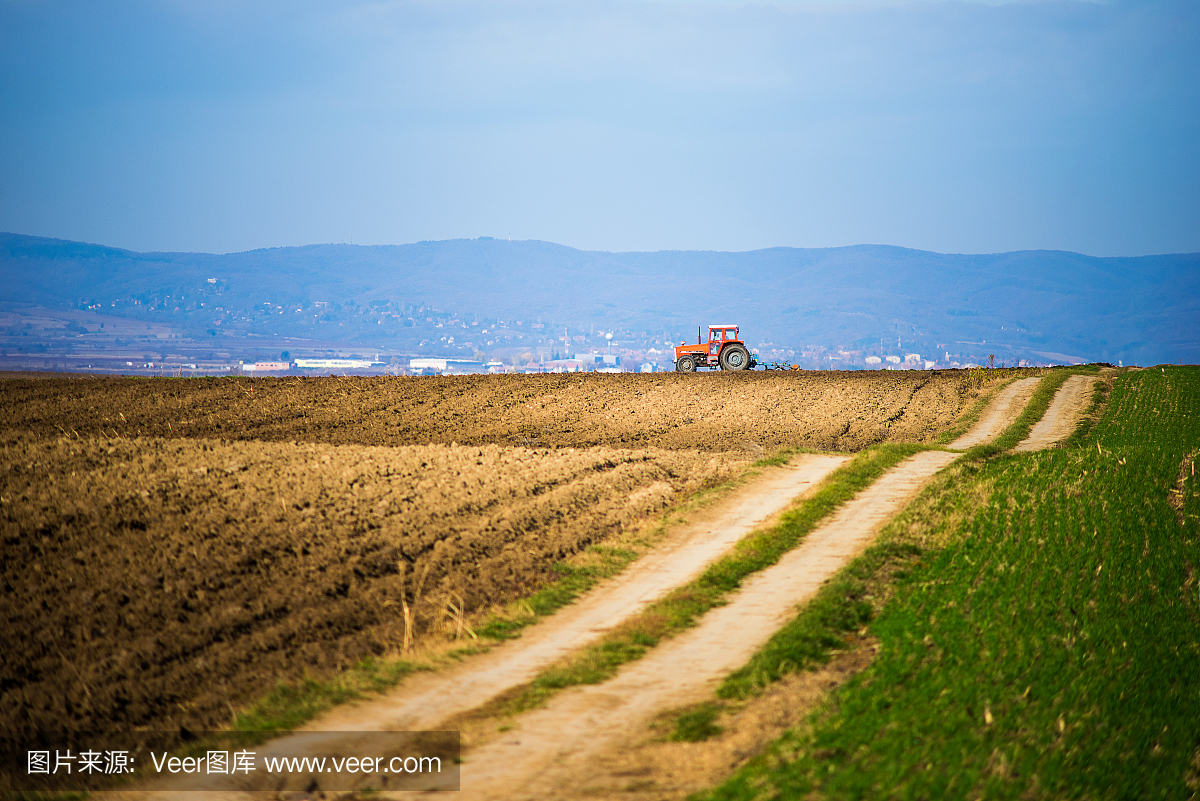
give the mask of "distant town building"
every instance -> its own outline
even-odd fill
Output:
[[[441,373],[478,373],[486,370],[490,372],[492,364],[486,364],[480,361],[442,358],[412,358],[409,362],[409,369],[414,372],[423,371],[431,371]]]
[[[243,364],[242,369],[245,371],[265,372],[274,371],[289,371],[291,368],[291,362],[257,362],[253,364]]]
[[[358,359],[295,359],[296,368],[307,369],[367,369],[377,364],[369,360]]]
[[[879,356],[867,356],[864,361],[868,364],[872,365],[876,365],[881,364],[882,360]]]
[[[576,353],[573,360],[581,363],[585,365],[593,365],[607,367],[619,367],[621,363],[621,356],[616,354],[603,354],[595,352],[591,353]]]
[[[442,358],[414,358],[409,361],[410,370],[419,370],[428,369],[440,371],[446,371],[449,360]]]

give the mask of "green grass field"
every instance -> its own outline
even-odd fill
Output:
[[[1200,510],[1192,458],[1200,447],[1200,368],[1164,368],[1128,372],[1117,379],[1102,418],[1067,448],[1028,454],[1001,454],[962,465],[950,480],[939,481],[883,534],[880,548],[921,547],[920,560],[900,574],[894,595],[869,626],[883,647],[872,666],[834,694],[827,706],[724,784],[701,796],[706,799],[837,798],[1188,798],[1200,793]]]

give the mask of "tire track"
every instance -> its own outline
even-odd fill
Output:
[[[604,684],[570,688],[554,698],[547,707],[518,717],[504,737],[467,754],[462,770],[462,797],[472,799],[548,799],[564,797],[564,787],[574,788],[568,795],[582,795],[576,779],[605,747],[636,737],[656,711],[706,700],[722,677],[744,664],[795,612],[796,606],[812,598],[824,582],[865,549],[883,523],[899,512],[932,476],[959,456],[945,451],[927,451],[914,455],[887,472],[772,566],[747,579],[728,605],[709,611],[697,627],[666,642]]]
[[[1071,435],[1077,425],[1091,395],[1093,387],[1097,380],[1094,376],[1076,375],[1067,379],[1056,393],[1047,411],[1040,421],[1033,426],[1028,437],[1013,449],[1019,452],[1025,452],[1043,449]]]
[[[989,405],[975,426],[948,446],[951,450],[965,450],[993,439],[1001,434],[1007,426],[1013,422],[1026,405],[1041,379],[1036,377],[1017,380],[1001,390]]]

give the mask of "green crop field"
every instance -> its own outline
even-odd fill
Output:
[[[905,573],[895,595],[869,626],[882,647],[872,666],[832,695],[828,705],[704,799],[795,798],[1183,798],[1200,796],[1200,511],[1193,458],[1200,447],[1200,368],[1168,368],[1127,372],[1116,379],[1102,418],[1061,450],[984,457],[962,466],[953,481],[941,481],[884,533],[882,548],[904,543],[907,531],[938,531],[936,548],[925,540],[920,561]]]

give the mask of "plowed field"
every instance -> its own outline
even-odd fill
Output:
[[[3,543],[5,673],[0,720],[23,727],[147,725],[165,714],[195,727],[229,720],[226,701],[237,702],[270,688],[276,678],[328,673],[368,655],[393,650],[403,636],[400,599],[399,564],[405,561],[410,602],[419,578],[427,574],[416,620],[426,629],[452,601],[474,608],[523,596],[544,582],[553,563],[666,506],[674,497],[730,476],[747,461],[689,452],[415,446],[394,448],[152,439],[117,440],[60,438],[49,442],[8,444],[2,449]]]
[[[123,378],[17,379],[6,381],[0,404],[0,428],[49,436],[60,434],[223,438],[375,445],[450,443],[469,444],[520,444],[547,447],[617,446],[738,451],[753,443],[768,451],[787,445],[853,451],[884,440],[922,441],[949,425],[979,389],[958,372],[881,371],[717,374],[582,374],[400,378],[127,379]]]
[[[688,494],[738,474],[758,453],[789,445],[853,450],[881,440],[924,441],[951,424],[980,390],[956,376],[912,373],[810,373],[795,375],[577,375],[394,379],[9,379],[0,381],[0,522],[2,534],[0,617],[0,728],[10,730],[186,726],[198,730],[225,724],[231,710],[283,680],[325,676],[370,654],[394,652],[403,632],[399,599],[415,603],[415,576],[427,575],[416,621],[434,636],[451,601],[471,610],[526,595],[553,575],[553,564],[652,516]],[[400,564],[408,577],[402,597]]]

